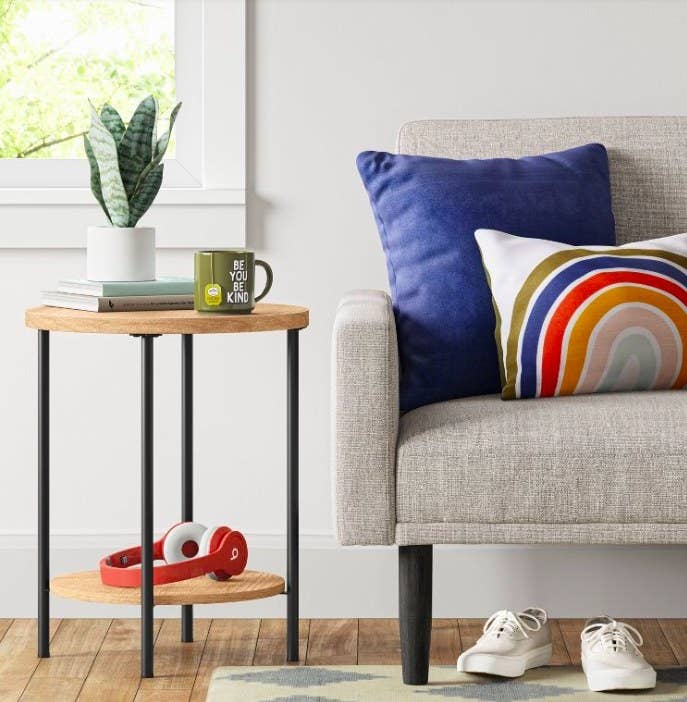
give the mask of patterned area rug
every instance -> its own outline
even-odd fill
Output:
[[[207,702],[416,702],[432,702],[440,700],[473,700],[495,702],[542,701],[569,702],[573,700],[580,702],[606,700],[660,702],[687,702],[687,667],[658,670],[658,684],[654,690],[619,693],[593,693],[588,690],[583,672],[578,667],[546,667],[528,671],[522,678],[509,680],[459,673],[453,667],[433,666],[430,670],[429,685],[421,687],[403,686],[399,666],[328,666],[324,667],[224,667],[214,670],[207,698]]]

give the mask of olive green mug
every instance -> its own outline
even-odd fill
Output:
[[[218,250],[197,251],[195,255],[194,296],[194,309],[201,312],[247,314],[252,311],[256,302],[263,298],[270,290],[273,280],[272,270],[266,262],[255,258],[254,252],[243,249],[222,249]],[[258,295],[254,295],[256,266],[262,267],[267,275],[264,290]]]

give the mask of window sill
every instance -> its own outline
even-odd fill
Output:
[[[106,223],[104,215],[88,188],[1,188],[0,193],[0,251],[7,249],[84,249],[86,242],[86,232],[89,225]],[[139,225],[156,227],[157,248],[220,248],[245,246],[245,189],[168,188],[161,190],[154,204],[141,220]]]

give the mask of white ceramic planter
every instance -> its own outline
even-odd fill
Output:
[[[89,226],[87,234],[87,279],[97,281],[139,281],[154,280],[156,276],[155,253],[155,229],[151,227],[133,227],[127,228],[96,226]]]

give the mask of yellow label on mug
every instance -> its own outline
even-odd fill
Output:
[[[222,289],[220,285],[216,283],[210,283],[205,286],[204,295],[205,303],[210,306],[216,306],[221,304],[222,300]]]

